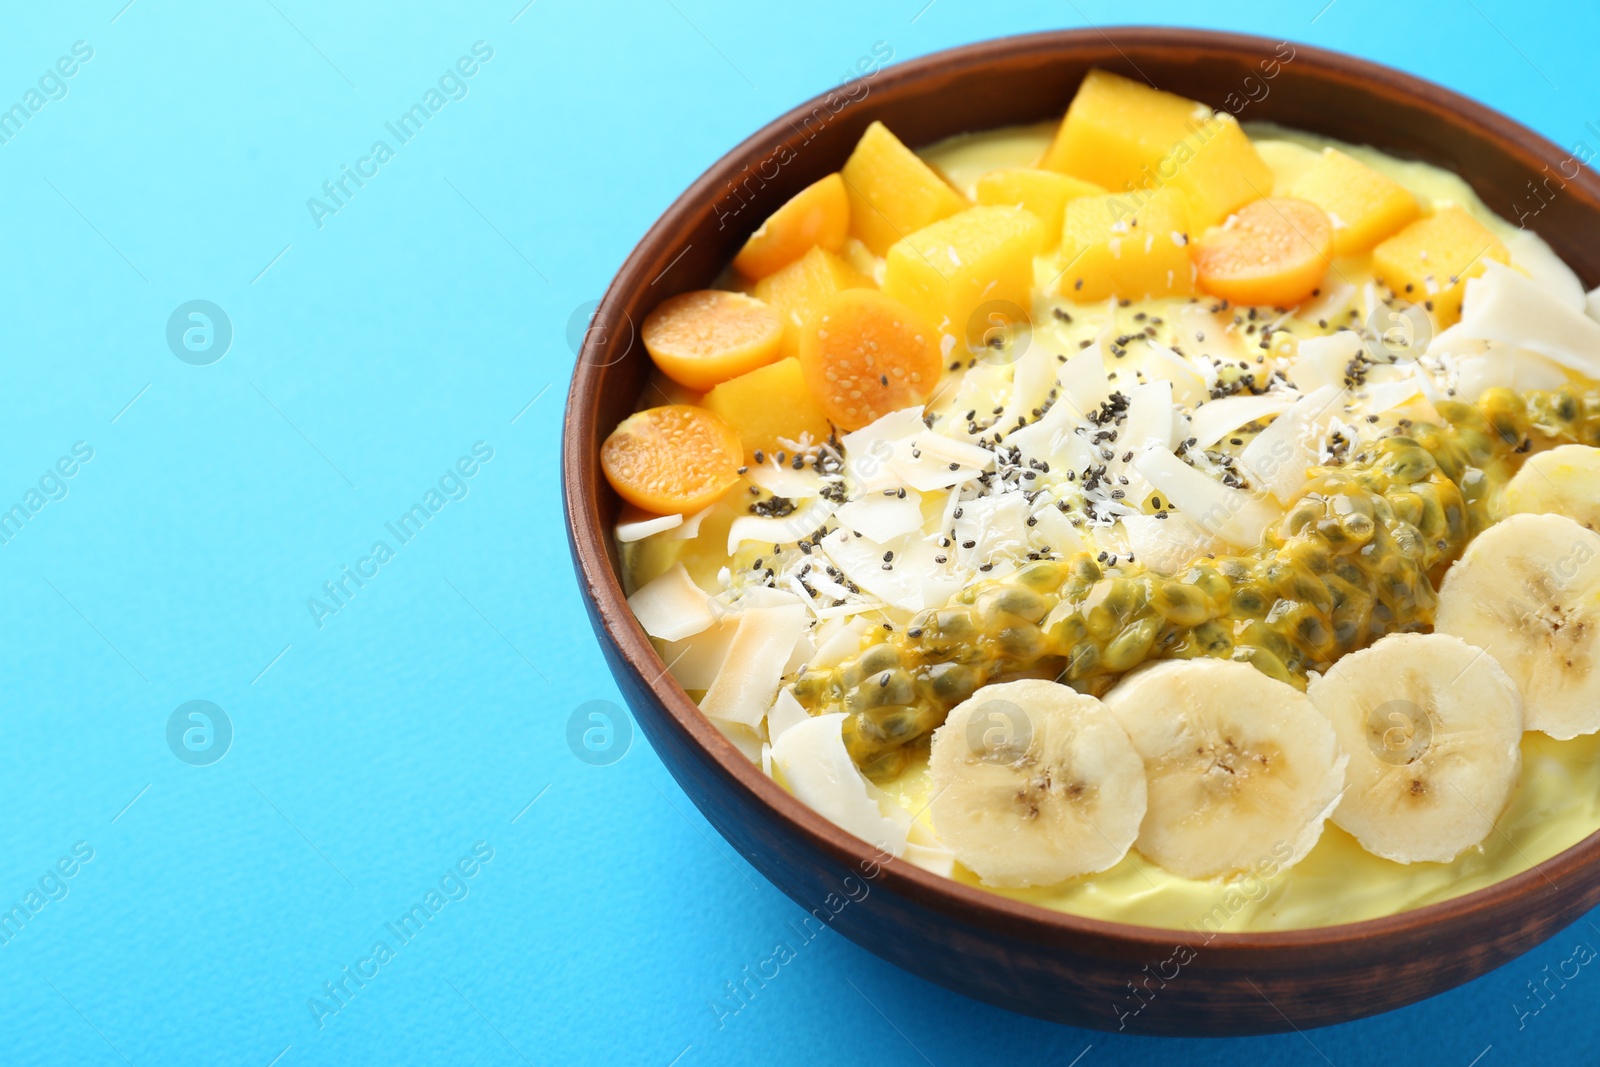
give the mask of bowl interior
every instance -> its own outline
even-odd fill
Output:
[[[870,857],[869,847],[818,817],[765,777],[710,726],[670,676],[625,605],[611,530],[620,505],[598,469],[599,445],[644,389],[651,365],[637,337],[637,324],[663,298],[709,285],[758,223],[800,189],[842,166],[866,125],[881,120],[913,148],[964,132],[1059,118],[1088,68],[1100,66],[1234,113],[1243,121],[1269,121],[1431,163],[1463,176],[1492,210],[1539,233],[1590,287],[1600,282],[1600,181],[1557,146],[1464,97],[1395,71],[1297,43],[1196,31],[1136,28],[1062,32],[988,42],[893,66],[827,93],[770,124],[718,161],[671,206],[626,261],[597,310],[569,394],[562,466],[570,535],[581,583],[616,670],[662,714],[641,722],[654,742],[682,753],[734,794],[772,811],[785,832],[850,868]],[[1598,834],[1543,865],[1476,893],[1382,919],[1300,931],[1218,935],[1219,947],[1288,949],[1459,921],[1485,907],[1508,907],[1543,888],[1549,871],[1592,868],[1600,854]],[[892,887],[943,913],[983,912],[995,921],[1057,936],[1127,938],[1154,946],[1171,943],[1167,932],[1079,918],[989,894],[896,862],[884,866]]]

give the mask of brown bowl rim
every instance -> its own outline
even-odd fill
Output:
[[[603,367],[579,355],[568,394],[562,446],[562,486],[570,544],[592,609],[629,668],[667,711],[667,721],[715,763],[718,772],[739,786],[746,802],[765,805],[780,817],[787,831],[855,870],[877,863],[882,887],[943,916],[1016,936],[1047,936],[1051,942],[1079,939],[1112,941],[1160,952],[1186,941],[1195,931],[1091,918],[1016,899],[940,876],[901,859],[879,859],[873,848],[812,810],[768,777],[713,726],[671,676],[629,608],[604,546],[610,533],[582,490],[585,469],[584,442],[594,438],[594,411],[586,401]],[[1208,954],[1293,953],[1315,948],[1336,950],[1353,942],[1449,928],[1484,911],[1512,908],[1600,859],[1600,829],[1544,861],[1486,887],[1387,916],[1288,930],[1213,933],[1204,938]],[[1264,53],[1279,41],[1251,35],[1183,27],[1109,26],[1008,36],[933,52],[882,68],[875,80],[885,87],[1029,52],[1058,52],[1089,41],[1138,47],[1185,47],[1199,51]],[[1451,113],[1481,128],[1501,149],[1533,164],[1567,155],[1559,146],[1490,107],[1430,81],[1369,60],[1295,41],[1295,62],[1306,61],[1332,80],[1383,82],[1422,106]],[[643,275],[652,245],[670,238],[686,215],[713,199],[724,162],[752,155],[779,141],[824,100],[825,92],[791,109],[720,156],[658,217],[619,269],[596,310],[597,321],[620,302],[619,294],[650,281]],[[1586,169],[1567,187],[1600,209],[1600,182]]]

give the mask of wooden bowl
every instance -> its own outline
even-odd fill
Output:
[[[867,124],[880,119],[914,148],[960,132],[1058,118],[1090,66],[1107,68],[1224,109],[1436,164],[1464,177],[1497,214],[1531,225],[1591,287],[1600,281],[1600,181],[1554,144],[1466,97],[1385,67],[1319,49],[1246,36],[1163,28],[1123,28],[1036,34],[981,43],[895,65],[802,105],[758,132],[712,166],[654,225],[622,266],[597,310],[569,390],[562,457],[565,504],[577,576],[604,653],[643,731],[687,794],[739,853],[806,910],[872,952],[943,986],[1018,1012],[1083,1026],[1161,1034],[1253,1034],[1332,1024],[1396,1008],[1466,982],[1530,949],[1600,903],[1600,833],[1544,863],[1486,889],[1386,918],[1290,932],[1205,935],[1080,918],[1015,901],[936,876],[900,860],[877,861],[869,847],[810,810],[761,773],[708,723],[670,675],[625,603],[611,531],[620,504],[599,471],[599,445],[640,396],[651,366],[634,328],[661,299],[708,285],[765,216],[806,185],[841,167]]]

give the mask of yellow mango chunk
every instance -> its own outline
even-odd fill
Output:
[[[789,357],[719,384],[704,396],[702,405],[727,423],[737,434],[748,456],[758,449],[773,451],[779,448],[778,438],[796,441],[808,433],[813,441],[826,441],[830,432],[830,424],[821,406],[808,388],[798,358]]]
[[[977,204],[993,206],[1017,206],[1029,211],[1044,223],[1049,240],[1053,242],[1060,231],[1066,203],[1079,197],[1106,194],[1105,189],[1090,182],[1050,170],[1018,167],[993,170],[980,176],[976,183],[975,192]]]
[[[1195,270],[1190,257],[1186,198],[1171,186],[1153,192],[1133,211],[1138,194],[1083,197],[1066,204],[1060,253],[1062,269],[1058,285],[1062,295],[1077,302],[1097,301],[1113,295],[1129,299],[1192,294],[1195,290]]]
[[[1212,117],[1212,110],[1196,102],[1099,69],[1092,69],[1084,78],[1040,166],[1087,180],[1115,193],[1142,187],[1147,182],[1146,168],[1153,168],[1175,145]]]
[[[1153,187],[1169,184],[1184,193],[1188,200],[1190,225],[1197,231],[1223,222],[1227,216],[1246,204],[1271,195],[1274,179],[1273,171],[1260,156],[1232,115],[1218,114],[1178,141],[1153,169],[1155,179],[1146,185]]]
[[[874,254],[858,237],[848,237],[840,254],[845,263],[863,279],[865,284],[869,284],[875,287],[879,284],[884,262],[882,257]]]
[[[688,387],[670,378],[657,367],[652,370],[647,386],[642,395],[642,403],[647,406],[655,406],[659,404],[696,406],[700,404],[703,393]]]
[[[1466,279],[1483,273],[1487,259],[1509,264],[1510,256],[1504,244],[1486,227],[1459,206],[1450,205],[1412,223],[1373,248],[1371,264],[1375,277],[1403,299],[1422,304],[1431,312],[1439,329],[1446,328],[1459,320]]]
[[[1273,174],[1231,114],[1215,114],[1205,105],[1105,71],[1091,69],[1074,98],[1040,166],[1097,183],[1112,193],[1176,186],[1189,200],[1190,224],[1198,231],[1220,222],[1242,205],[1273,193]]]
[[[967,337],[969,320],[979,307],[989,302],[1006,302],[1025,310],[1030,307],[1034,257],[1043,250],[1046,239],[1044,224],[1034,214],[1018,207],[978,206],[926,226],[894,244],[887,254],[883,292],[908,306],[939,333]]]
[[[895,241],[968,206],[964,198],[878,121],[869,125],[840,173],[844,181],[849,201],[850,231],[876,255],[883,255]]]
[[[1285,195],[1317,204],[1329,215],[1333,223],[1334,255],[1345,256],[1368,251],[1380,241],[1394,234],[1420,214],[1420,208],[1414,196],[1401,185],[1374,169],[1333,148],[1327,148],[1314,165],[1296,180]]]
[[[814,247],[803,256],[759,281],[753,288],[754,295],[777,311],[783,325],[782,356],[798,355],[799,331],[807,317],[831,295],[849,288],[871,287],[872,283],[840,256],[819,247]]]

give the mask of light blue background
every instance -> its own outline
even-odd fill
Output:
[[[572,310],[599,294],[640,233],[706,165],[779,112],[833,85],[880,40],[902,59],[993,35],[1127,20],[1125,6],[1098,2],[713,5],[703,0],[508,0],[346,7],[295,0],[9,3],[0,37],[0,104],[10,105],[80,39],[95,55],[0,152],[0,507],[10,506],[79,440],[95,455],[0,551],[0,902],[9,907],[79,840],[95,855],[0,953],[0,1063],[130,1064],[749,1063],[1129,1063],[1170,1056],[1189,1063],[1521,1063],[1587,1056],[1600,982],[1587,968],[1519,1031],[1513,1002],[1578,940],[1600,941],[1588,924],[1459,991],[1375,1021],[1237,1043],[1138,1040],[1048,1025],[971,1002],[901,973],[829,932],[805,948],[747,1008],[719,1025],[707,1002],[780,940],[801,913],[717,838],[641,740],[614,766],[586,766],[567,749],[565,721],[580,703],[618,698],[582,612],[564,545],[556,463]],[[1546,11],[1509,0],[1416,4],[1312,1],[1230,6],[1213,24],[1353,51],[1422,74],[1494,105],[1568,146],[1600,115],[1592,58],[1600,20],[1592,3]],[[305,204],[480,39],[494,58],[320,230]],[[320,1028],[306,1001],[355,961],[478,840],[495,852],[456,900]],[[220,704],[236,729],[231,752],[209,768],[181,763],[166,746],[167,717],[192,698]],[[196,297],[223,306],[235,328],[231,351],[210,367],[181,363],[164,342],[169,313]],[[402,547],[384,530],[480,440],[495,453],[414,540]],[[397,554],[319,629],[305,603],[382,538]],[[1144,5],[1148,22],[1200,18],[1191,2]]]

